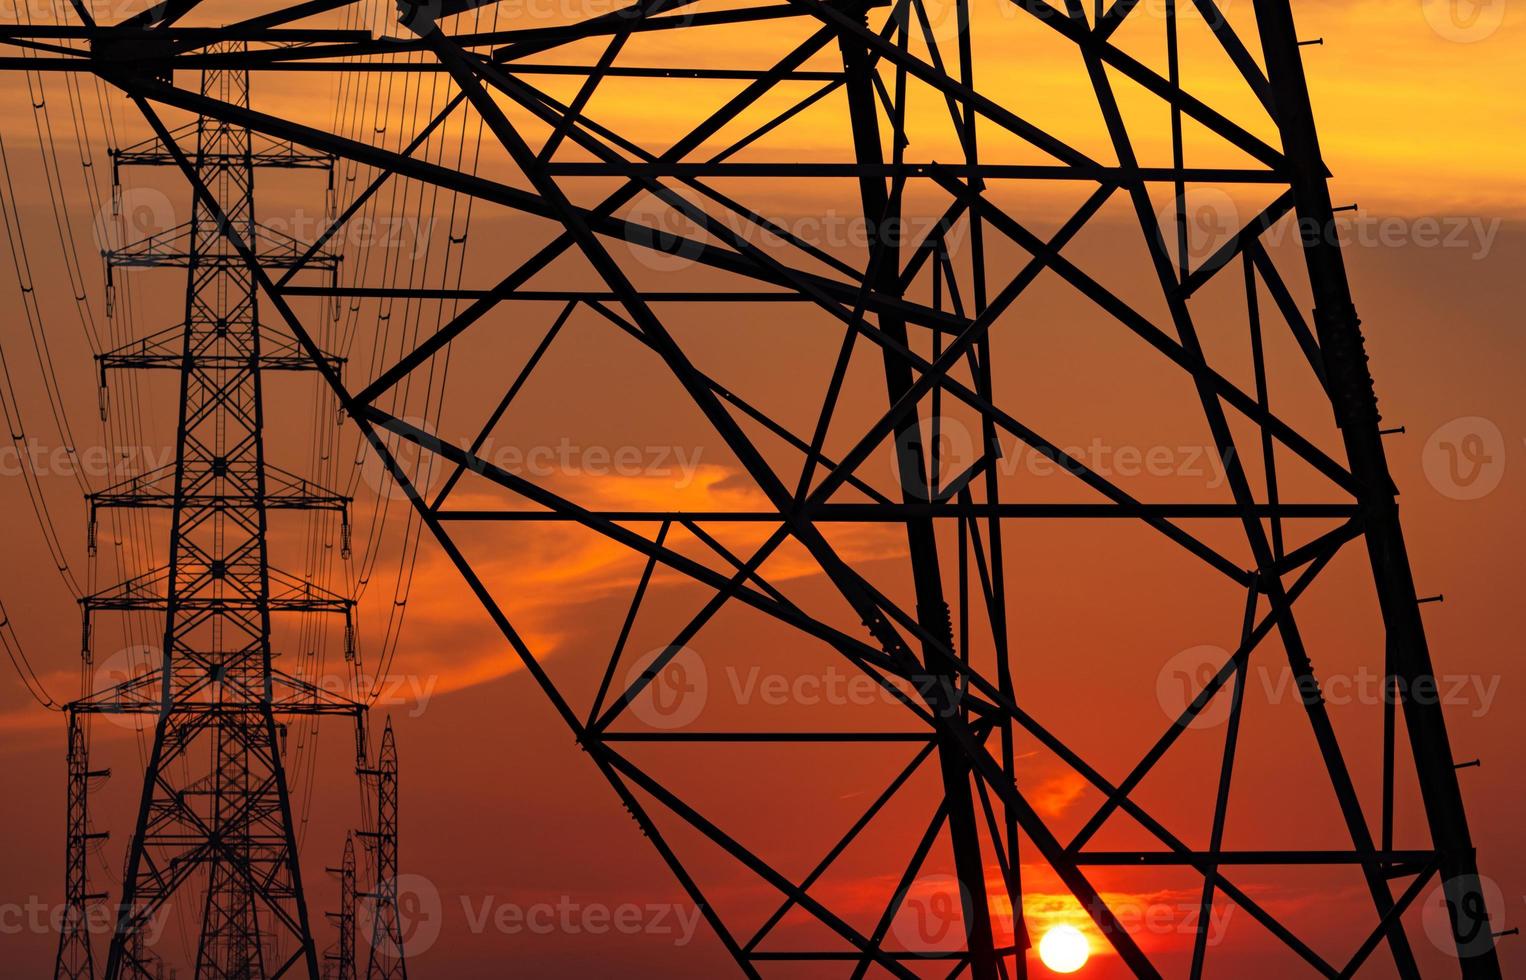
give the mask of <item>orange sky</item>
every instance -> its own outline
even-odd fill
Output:
[[[1519,398],[1521,266],[1526,261],[1519,70],[1526,27],[1518,7],[1389,1],[1296,5],[1305,59],[1337,203],[1359,202],[1347,255],[1386,423],[1407,429],[1389,442],[1420,591],[1447,595],[1425,613],[1439,673],[1464,679],[1448,716],[1458,761],[1483,760],[1462,776],[1484,873],[1500,890],[1496,929],[1526,921],[1526,866],[1516,842],[1522,714],[1517,651],[1526,407]],[[441,937],[409,964],[416,977],[501,977],[506,959],[524,976],[581,976],[619,960],[633,977],[731,976],[728,956],[704,925],[685,924],[682,893],[436,546],[426,539],[415,567],[402,646],[379,687],[399,732],[403,769],[403,868],[440,902]],[[1016,659],[1026,706],[1116,780],[1163,727],[1161,676],[1186,650],[1233,646],[1244,599],[1235,588],[1147,530],[1119,523],[1016,528],[1009,545]],[[762,497],[650,357],[587,310],[576,313],[493,441],[498,448],[572,447],[575,462],[538,480],[586,507],[751,509]],[[1037,282],[997,341],[999,401],[1063,446],[1164,447],[1182,472],[1161,478],[1113,461],[1118,482],[1147,499],[1227,500],[1220,475],[1185,461],[1207,438],[1189,387],[1107,319],[1078,312],[1072,294],[1052,277]],[[639,557],[584,530],[533,525],[462,531],[457,539],[549,673],[586,706],[642,567]],[[907,750],[833,750],[696,749],[693,757],[632,754],[792,872],[805,867],[908,757]],[[673,312],[671,327],[703,368],[808,437],[839,337],[813,315],[772,307]],[[16,845],[0,869],[0,913],[60,898],[63,729],[7,672],[0,684],[0,748],[13,790],[0,800],[0,822]],[[1229,846],[1342,845],[1308,731],[1283,703],[1247,719]],[[23,86],[0,93],[0,122],[51,344],[80,448],[101,444],[94,385],[45,196],[40,193],[37,133]],[[782,704],[732,704],[757,672],[826,677],[839,661],[757,614],[728,608],[694,643],[712,678],[701,727],[811,725],[824,711],[796,693]],[[1089,153],[1104,135],[1073,51],[1050,44],[1027,19],[996,14],[976,47],[982,90]],[[51,564],[13,466],[0,482],[7,523],[0,595],[33,662],[56,697],[77,690],[78,613]],[[541,337],[556,307],[530,303],[500,312],[455,347],[442,435],[466,433]],[[1376,624],[1359,554],[1347,551],[1304,603],[1322,672],[1353,678],[1372,660]],[[333,907],[332,865],[355,808],[345,732],[328,730],[302,756],[315,772],[303,860],[314,910]],[[374,657],[392,611],[405,506],[374,497],[383,484],[354,463],[354,433],[341,429],[332,471],[358,487],[357,541],[375,531],[379,561],[363,602],[363,650]],[[735,90],[736,83],[694,84],[676,99],[670,82],[648,80],[599,94],[588,113],[641,143],[663,147]],[[1171,975],[1185,975],[1198,877],[1099,874],[1102,891],[1142,920],[1141,941]],[[925,780],[820,890],[872,922],[899,866],[938,788]],[[1302,880],[1245,874],[1250,893],[1332,957],[1351,942],[1342,912],[1365,902],[1354,876]],[[1201,831],[1222,728],[1191,733],[1135,796],[1188,833]],[[787,28],[743,28],[708,46],[665,34],[633,41],[623,62],[754,66],[776,57]],[[641,906],[676,903],[671,930],[507,929],[488,924],[499,908]],[[272,456],[299,473],[330,411],[309,378],[271,383]],[[1152,288],[1128,246],[1131,215],[1115,200],[1068,254],[1144,305]],[[475,214],[467,284],[479,284],[548,240],[548,224],[483,208]],[[1018,765],[1024,790],[1053,825],[1075,831],[1102,798],[1036,746]],[[137,785],[131,732],[102,722],[95,735],[115,774],[99,794],[98,821],[113,829],[105,861],[117,863]],[[723,910],[745,919],[774,898],[674,822],[664,824]],[[1457,418],[1483,418],[1500,436],[1486,463],[1499,488],[1474,499],[1448,479],[1443,447]],[[1290,342],[1269,340],[1279,410],[1332,452],[1336,437]],[[832,544],[887,593],[906,594],[901,537],[869,526],[830,527]],[[844,159],[841,105],[824,105],[758,148],[749,159]],[[820,182],[807,192],[739,179],[725,186],[779,221],[856,205],[847,182]],[[632,656],[662,646],[707,594],[663,571],[628,647]],[[56,448],[25,322],[4,322],[4,353],[34,444]],[[1215,928],[1242,950],[1222,974],[1257,979],[1300,969],[1245,914],[1231,909]],[[1250,99],[1213,67],[1201,24],[1184,25],[1184,50],[1207,63],[1185,86],[1268,140]],[[841,618],[841,605],[803,550],[785,546],[763,573],[801,606]],[[1205,344],[1250,384],[1231,288],[1205,290]],[[1376,714],[1330,695],[1366,798],[1376,800]],[[850,374],[844,421],[826,444],[840,453],[883,402],[883,380],[861,355]],[[55,465],[40,480],[65,544],[83,571],[83,516],[76,479]],[[317,123],[332,110],[328,81],[257,80],[265,105]],[[1050,870],[1035,859],[1024,870],[1032,922],[1087,925]],[[55,938],[0,915],[0,956],[25,977],[45,972]],[[993,189],[1045,234],[1091,188]],[[264,183],[270,220],[321,214],[322,178],[299,174]],[[952,133],[927,98],[913,104],[914,159],[952,159]],[[1028,471],[1019,452],[1004,477],[1023,499],[1087,500],[1062,476]],[[180,273],[143,273],[138,323],[171,322]],[[173,431],[167,387],[144,386],[145,445],[161,452]],[[102,301],[88,199],[70,196],[91,304]],[[1117,45],[1158,66],[1160,25],[1146,2]],[[905,720],[879,701],[828,714],[836,725],[894,729]],[[366,308],[351,383],[373,375],[381,331]],[[134,174],[140,200],[184,208],[173,178]],[[620,474],[588,452],[635,446],[654,472]],[[1166,118],[1144,96],[1119,89],[1125,112],[1140,133]],[[1191,162],[1244,164],[1210,138],[1189,130]],[[1299,499],[1330,499],[1320,479],[1291,466],[1282,476]],[[760,525],[715,531],[729,548],[748,554],[766,535]],[[1418,909],[1411,934],[1426,965],[1446,963]],[[988,159],[1029,162],[1037,152],[992,134]],[[1084,979],[1125,975],[1097,938]],[[274,547],[299,566],[301,524],[277,525]],[[913,897],[934,904],[951,868],[930,866]],[[1143,161],[1166,163],[1170,146],[1159,127],[1137,147]],[[489,506],[501,497],[468,479],[453,506]],[[640,283],[662,289],[673,274],[620,257]],[[547,284],[587,283],[586,270],[564,261],[545,274]],[[1204,204],[1245,217],[1265,200],[1248,194]],[[895,475],[887,456],[874,456],[864,478],[884,490]],[[1526,967],[1516,939],[1504,941],[1506,975]],[[1251,0],[1227,0],[1230,22],[1248,28]],[[409,416],[429,397],[420,381],[395,410]],[[705,547],[676,531],[671,546],[702,561]],[[489,150],[481,170],[523,186]],[[1015,269],[1016,250],[993,244],[997,269]],[[609,184],[567,181],[580,202]],[[1188,525],[1231,552],[1235,535]],[[940,199],[924,189],[908,197],[913,214]],[[1250,697],[1274,702],[1274,673]],[[573,84],[547,80],[545,90],[566,97]],[[1410,804],[1400,830],[1421,829]],[[1138,842],[1115,827],[1114,847]]]

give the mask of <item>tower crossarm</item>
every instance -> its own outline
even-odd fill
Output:
[[[199,274],[209,276],[224,270],[243,270],[246,262],[234,253],[204,254],[193,247],[193,223],[187,222],[151,234],[119,247],[102,251],[110,278],[112,270],[122,268],[195,268]],[[306,244],[280,230],[255,222],[252,226],[254,243],[261,265],[269,269],[301,269],[334,273],[341,258],[337,253],[320,250],[309,257]]]
[[[253,616],[267,608],[272,613],[317,613],[350,614],[355,602],[291,574],[270,568],[268,595],[241,592],[235,583],[229,591],[219,592],[205,588],[215,581],[231,582],[231,562],[224,564],[220,573],[216,559],[207,558],[200,564],[190,561],[182,562],[176,570],[181,582],[174,604],[179,615],[190,617],[207,614],[233,617],[243,612]],[[165,611],[170,607],[166,589],[170,575],[169,566],[162,566],[80,599],[81,605],[88,612],[115,611]]]
[[[305,149],[290,141],[253,133],[245,160],[254,167],[286,169],[330,169],[336,159],[334,155]],[[122,166],[176,166],[175,157],[158,137],[152,137],[126,147],[108,150],[113,165],[114,177]],[[188,123],[170,130],[177,144],[194,144],[196,133],[195,123]],[[203,159],[216,159],[215,155]]]
[[[169,508],[175,506],[174,465],[167,465],[136,476],[87,497],[93,521],[97,510],[113,508]],[[332,491],[313,482],[267,463],[265,467],[265,491],[261,498],[268,509],[327,510],[345,514],[353,498]],[[254,496],[208,489],[205,493],[193,488],[180,497],[191,505],[199,507],[227,506],[231,507],[248,506]]]
[[[105,387],[109,371],[119,369],[144,369],[181,370],[186,358],[184,324],[178,324],[142,337],[97,356],[101,387]],[[290,371],[312,371],[318,369],[318,360],[305,353],[290,336],[260,324],[258,364],[261,370]],[[203,370],[229,369],[247,363],[248,355],[233,355],[204,343],[192,355],[193,365]],[[341,371],[346,358],[326,352],[321,359],[335,372]]]

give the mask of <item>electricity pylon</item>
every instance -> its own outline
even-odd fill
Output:
[[[330,872],[338,875],[340,886],[340,907],[338,912],[325,913],[335,924],[337,935],[334,945],[325,955],[325,977],[331,980],[356,980],[356,921],[357,867],[353,836],[347,836],[340,868],[329,868]]]
[[[1257,0],[1226,15],[1213,0],[1190,4],[766,0],[750,5],[638,0],[605,15],[479,29],[471,2],[403,3],[400,31],[335,30],[327,4],[289,4],[246,21],[179,29],[177,4],[137,24],[55,54],[52,69],[95,72],[125,93],[160,134],[166,109],[195,113],[375,168],[369,191],[404,180],[466,196],[516,222],[514,243],[487,279],[457,289],[296,287],[263,272],[256,237],[224,220],[225,238],[499,630],[746,977],[781,964],[851,965],[852,975],[1026,975],[1028,877],[1040,870],[1137,977],[1162,976],[1156,955],[1121,919],[1107,876],[1131,874],[1146,895],[1195,875],[1191,976],[1213,966],[1208,913],[1223,903],[1243,911],[1277,952],[1316,975],[1346,976],[1380,960],[1402,978],[1421,975],[1410,920],[1427,885],[1444,888],[1452,935],[1445,944],[1469,980],[1501,977],[1448,735],[1428,650],[1288,0]],[[1141,740],[1081,700],[1039,704],[1017,677],[1061,659],[1073,680],[1156,700],[1118,678],[1140,661],[1132,644],[1093,661],[1028,640],[1024,587],[1076,569],[1103,574],[1143,536],[1227,594],[1238,629],[1160,731]],[[721,458],[734,496],[715,501],[632,492],[613,505],[609,486],[531,478],[487,452],[540,378],[579,398],[593,385],[549,367],[573,319],[607,344],[578,352],[640,395],[662,391]],[[547,524],[618,549],[636,564],[635,586],[591,687],[560,678],[475,550],[487,539]],[[448,78],[454,95],[397,148],[284,105],[260,107],[175,85],[174,68],[423,73]],[[1374,607],[1380,638],[1361,652],[1401,695],[1381,712],[1383,794],[1364,793],[1319,682],[1327,655],[1304,598],[1358,539],[1365,548],[1361,600]],[[1239,751],[1249,669],[1281,649],[1299,697],[1277,713],[1312,736],[1305,758],[1279,742],[1278,768],[1319,777],[1323,846],[1231,846],[1232,796],[1262,781]],[[712,728],[673,710],[726,655],[753,652],[791,672],[818,653],[883,694],[901,724],[866,731],[832,710],[791,728],[743,704]],[[1143,426],[1169,405],[1190,414],[1224,480],[1216,495],[1130,487],[1045,430],[1093,423],[1103,408]],[[704,771],[734,797],[765,782],[742,748],[772,754],[768,774],[844,791],[871,759],[904,748],[882,791],[833,796],[871,801],[821,843],[791,825],[760,841],[756,813],[716,815],[692,799],[693,751],[723,759]],[[382,355],[371,379],[340,378],[294,304],[301,297],[463,303],[446,324]],[[454,386],[467,403],[450,434],[397,415],[396,389],[502,324],[546,332],[480,405],[480,382]],[[1245,882],[1262,868],[1305,874],[1298,907],[1330,895],[1320,876],[1340,872],[1362,902],[1340,898],[1341,948],[1318,949]],[[1228,704],[1220,755],[1163,801],[1144,791],[1211,706]],[[414,151],[458,111],[489,132],[494,173],[444,165]],[[1043,808],[1025,765],[1038,754],[1064,772],[1090,801],[1078,827]],[[1033,384],[1037,328],[1096,336],[1086,357]],[[1107,621],[1123,588],[1151,612],[1179,563],[1087,588]],[[909,904],[925,901],[931,868],[949,869],[938,896],[957,928],[925,935],[895,926]],[[1402,725],[1425,831],[1409,847],[1396,824]],[[1005,468],[1014,445],[1052,465],[1068,492],[1045,500]],[[451,475],[437,488],[413,477],[393,451],[402,440],[436,457]],[[1198,228],[1187,192],[1205,185],[1226,194],[1225,228]],[[719,358],[709,331],[765,330],[755,357]],[[711,896],[737,894],[736,875],[768,894],[762,914],[740,914]],[[633,103],[682,120],[673,134],[611,117]],[[673,629],[653,595],[657,578],[697,608]],[[225,211],[209,177],[182,160],[180,171],[215,217]],[[625,649],[634,629],[653,620],[662,643],[644,663]],[[861,889],[824,887],[852,860],[875,908],[864,918]],[[845,182],[856,236],[818,235],[843,208]],[[756,379],[782,348],[795,357],[770,389]],[[1090,758],[1101,744],[1127,756],[1121,779]],[[845,532],[895,535],[893,561]],[[1113,538],[1091,549],[1060,543],[1060,528]],[[1191,833],[1174,813],[1192,791],[1204,791]],[[1084,386],[1111,362],[1130,364],[1099,393]],[[248,51],[209,48],[219,29],[248,40]],[[872,838],[880,863],[868,874],[856,846]],[[1105,215],[1112,253],[1088,255]],[[812,229],[769,214],[803,208]],[[949,470],[948,433],[969,443]],[[1291,262],[1271,232],[1292,227]],[[1284,795],[1288,817],[1317,812]],[[1289,397],[1267,377],[1302,382]],[[1198,63],[1221,73],[1200,88]]]
[[[364,760],[363,707],[278,669],[271,646],[271,616],[302,613],[342,617],[349,637],[352,601],[271,567],[267,544],[269,513],[281,510],[330,510],[347,522],[347,500],[267,462],[263,376],[269,370],[312,369],[260,321],[255,277],[225,237],[225,222],[259,245],[259,263],[278,268],[300,254],[297,243],[258,223],[255,214],[255,167],[328,168],[328,156],[268,144],[240,125],[202,116],[195,123],[113,154],[115,167],[190,165],[217,202],[194,201],[189,222],[107,252],[108,276],[123,268],[185,268],[187,279],[184,321],[101,357],[101,378],[118,369],[178,371],[179,411],[174,463],[90,496],[92,534],[97,512],[110,508],[164,508],[172,514],[168,564],[83,599],[87,663],[96,619],[102,612],[150,612],[164,615],[163,658],[149,672],[88,695],[71,705],[71,714],[132,713],[153,717],[153,733],[105,974],[109,978],[151,975],[163,959],[143,939],[150,921],[173,905],[178,915],[195,921],[197,978],[316,975],[318,963],[302,883],[285,762],[285,716],[347,714],[356,722],[357,760]],[[248,105],[247,71],[211,69],[199,73],[199,92],[206,97]],[[76,869],[79,833],[70,819],[71,903],[84,872]],[[313,268],[333,272],[336,256],[315,256]],[[85,750],[74,748],[78,725],[71,729],[71,770]],[[213,46],[224,53],[245,50],[241,41]]]
[[[371,852],[371,866],[376,872],[372,888],[361,894],[369,913],[367,980],[406,980],[406,940],[399,901],[398,862],[398,760],[390,718],[385,725],[375,767],[361,770],[361,776],[375,779],[375,830],[359,832]]]
[[[92,831],[89,819],[88,800],[91,781],[109,777],[109,770],[90,770],[89,765],[89,746],[82,719],[71,711],[68,716],[68,758],[65,908],[60,927],[60,939],[54,974],[55,980],[94,980],[94,959],[89,930],[90,909],[108,896],[103,893],[90,893],[88,879],[88,856],[94,842],[104,839],[107,833]]]

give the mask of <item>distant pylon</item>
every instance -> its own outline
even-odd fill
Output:
[[[340,908],[338,912],[326,913],[327,917],[336,924],[338,937],[333,947],[325,953],[325,976],[333,980],[356,980],[355,959],[355,930],[356,864],[353,836],[347,836],[345,844],[341,867],[327,869],[332,873],[338,873],[340,880]]]
[[[80,716],[70,711],[68,720],[69,732],[67,804],[66,896],[54,974],[55,980],[94,980],[94,964],[89,927],[89,911],[92,904],[107,898],[104,894],[89,893],[87,858],[92,841],[105,838],[106,833],[92,833],[89,828],[88,809],[89,780],[109,776],[109,770],[92,771],[89,767],[88,744]]]
[[[376,830],[361,833],[370,839],[376,876],[374,889],[361,895],[371,904],[370,953],[367,974],[368,980],[404,980],[407,976],[403,935],[398,899],[398,796],[398,766],[394,733],[389,719],[384,730],[376,767],[362,770],[363,775],[374,777],[376,784]]]

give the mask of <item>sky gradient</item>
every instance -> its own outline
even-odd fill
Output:
[[[1517,845],[1523,715],[1518,664],[1520,554],[1526,554],[1526,405],[1518,395],[1526,231],[1519,68],[1526,28],[1516,6],[1395,2],[1295,4],[1307,70],[1337,204],[1349,203],[1346,256],[1386,424],[1405,428],[1387,442],[1420,593],[1446,596],[1424,612],[1458,761],[1472,825],[1484,874],[1497,889],[1496,930],[1526,921],[1526,864]],[[357,492],[357,550],[375,557],[375,573],[305,550],[301,523],[275,526],[272,545],[294,569],[311,563],[364,592],[361,641],[371,671],[402,608],[407,625],[373,690],[397,729],[402,761],[402,867],[424,916],[409,971],[434,977],[582,976],[619,962],[630,977],[731,976],[730,960],[437,546],[425,536],[411,570],[395,567],[412,533],[405,507],[309,377],[270,383],[272,453],[290,469],[319,464]],[[1017,624],[1011,632],[1026,705],[1116,779],[1168,722],[1179,674],[1201,669],[1196,651],[1233,646],[1244,596],[1140,526],[1022,526],[1006,559]],[[644,352],[586,309],[574,314],[491,444],[509,466],[590,508],[748,509],[762,498],[680,395],[641,367]],[[1190,388],[1105,320],[1083,314],[1060,282],[1039,281],[995,347],[1002,395],[1034,426],[1148,499],[1225,500]],[[548,672],[587,702],[643,565],[633,553],[576,528],[524,525],[462,533],[458,540]],[[802,870],[906,760],[905,751],[757,749],[650,760],[699,808],[719,815],[788,868]],[[62,895],[63,726],[8,672],[0,683],[0,750],[10,779],[0,815],[12,845],[0,866],[0,949],[17,977],[45,974],[57,937],[27,910],[54,907]],[[874,696],[839,704],[791,678],[839,691],[833,660],[760,617],[728,610],[694,643],[711,685],[697,725],[806,726],[826,713],[839,725],[895,729],[896,710]],[[839,342],[808,317],[722,308],[673,315],[672,328],[700,366],[808,434]],[[1228,846],[1341,845],[1307,729],[1294,726],[1276,662],[1250,676],[1248,699],[1268,709],[1247,727]],[[35,112],[19,84],[0,94],[0,127],[31,272],[77,448],[101,447],[94,379],[45,195]],[[1345,551],[1304,607],[1328,696],[1363,793],[1376,792],[1378,746],[1369,686],[1376,621],[1359,552]],[[6,457],[0,494],[7,518],[0,598],[43,683],[60,700],[78,691],[78,610],[51,564],[14,457]],[[1060,137],[1085,146],[1098,127],[1071,50],[1042,46],[1011,19],[982,36],[981,86]],[[557,307],[524,303],[456,345],[448,368],[453,393],[435,423],[448,439],[470,428],[542,337]],[[333,865],[356,806],[347,734],[328,729],[302,741],[304,869],[314,910],[334,907]],[[11,316],[3,325],[10,389],[28,414],[27,444],[43,451],[39,481],[71,561],[83,575],[83,506],[48,407],[25,320]],[[1199,877],[1099,875],[1103,893],[1140,917],[1140,941],[1170,975],[1186,975]],[[871,921],[900,867],[881,859],[917,835],[938,787],[928,782],[820,887]],[[694,85],[693,105],[636,80],[595,96],[588,113],[645,145],[665,146],[735,84]],[[1252,892],[1321,951],[1349,946],[1351,922],[1337,911],[1366,901],[1351,876],[1281,881],[1269,871]],[[1206,724],[1136,794],[1175,825],[1199,832],[1223,730]],[[1077,264],[1110,271],[1121,294],[1149,302],[1127,210],[1114,200],[1074,246]],[[548,224],[485,210],[473,214],[466,281],[481,282],[548,240]],[[97,821],[114,831],[100,864],[117,864],[137,786],[131,729],[102,720],[93,734],[115,773],[99,791]],[[1019,768],[1025,793],[1055,826],[1077,829],[1101,798],[1066,767],[1035,749]],[[1276,977],[1300,967],[1245,914],[1228,908],[1210,937],[1243,950],[1209,976]],[[808,197],[761,180],[727,184],[779,222],[854,214],[856,189],[824,181]],[[906,590],[904,539],[891,529],[848,524],[831,531],[835,548],[886,590]],[[1267,355],[1288,417],[1331,448],[1335,431],[1285,336]],[[706,594],[662,572],[628,650],[658,650]],[[674,825],[717,905],[745,918],[772,898]],[[296,173],[262,182],[263,207],[297,237],[322,210],[323,178]],[[833,159],[845,143],[830,111],[806,116],[763,150],[774,159]],[[787,546],[765,566],[769,579],[807,608],[830,609],[834,595],[808,556]],[[171,391],[162,383],[111,395],[113,412],[141,398],[141,451],[160,459],[173,433]],[[1024,868],[1030,924],[1088,923],[1044,864]],[[352,370],[362,378],[402,347],[408,328],[360,310]],[[860,359],[850,375],[836,451],[883,406],[883,379]],[[1060,224],[1090,187],[1006,188],[1042,236]],[[1084,499],[1014,443],[1003,478],[1032,499]],[[152,223],[172,224],[184,206],[174,175],[134,175],[129,191]],[[90,305],[104,302],[90,197],[69,194]],[[139,324],[173,322],[179,273],[153,272],[133,296]],[[1188,193],[1206,233],[1255,212],[1266,200]],[[715,65],[767,62],[781,40],[767,28],[702,56]],[[270,81],[265,96],[300,120],[329,113],[297,77]],[[1431,902],[1412,915],[1417,955],[1447,976],[1446,953]],[[1204,343],[1247,379],[1246,340],[1225,319]],[[396,414],[427,413],[448,369],[441,363],[396,402]],[[1240,121],[1249,99],[1211,72],[1193,89]],[[630,254],[621,260],[652,289],[691,271]],[[953,136],[926,122],[915,158],[950,158]],[[658,37],[627,56],[634,64],[697,56]],[[937,911],[950,869],[929,867],[914,907]],[[426,229],[390,228],[436,257],[451,217]],[[1123,977],[1123,966],[1097,942],[1083,978]],[[467,477],[453,505],[491,507],[503,497]],[[133,664],[130,629],[96,656],[116,670]],[[1320,478],[1289,468],[1289,494],[1323,500]],[[723,540],[738,552],[758,547],[766,529],[734,525]],[[1192,159],[1234,165],[1211,140],[1189,132]],[[547,271],[547,285],[586,283],[588,271],[570,262]],[[1233,308],[1234,290],[1220,281],[1201,300],[1215,315]],[[1158,17],[1117,42],[1144,52],[1159,32]],[[950,408],[952,453],[971,453],[967,428]],[[1150,105],[1124,92],[1125,112],[1146,132]],[[1506,975],[1526,967],[1517,939],[1503,940]],[[276,642],[296,660],[311,637],[291,629]],[[339,676],[332,635],[318,638],[327,676]],[[830,221],[818,227],[828,248],[854,253]],[[1158,161],[1170,146],[1158,128],[1139,154]],[[930,214],[936,195],[910,192],[908,214]],[[1420,832],[1411,785],[1399,828]],[[887,489],[895,474],[887,456],[868,480]],[[1249,0],[1229,0],[1230,22],[1248,24]],[[379,249],[361,247],[406,267],[410,248]],[[545,90],[568,98],[576,85],[552,79]],[[698,555],[697,541],[676,534],[674,548]],[[993,266],[1022,257],[995,245]],[[1285,235],[1276,259],[1295,269]],[[893,926],[932,939],[914,920]],[[481,172],[505,165],[486,150]]]

